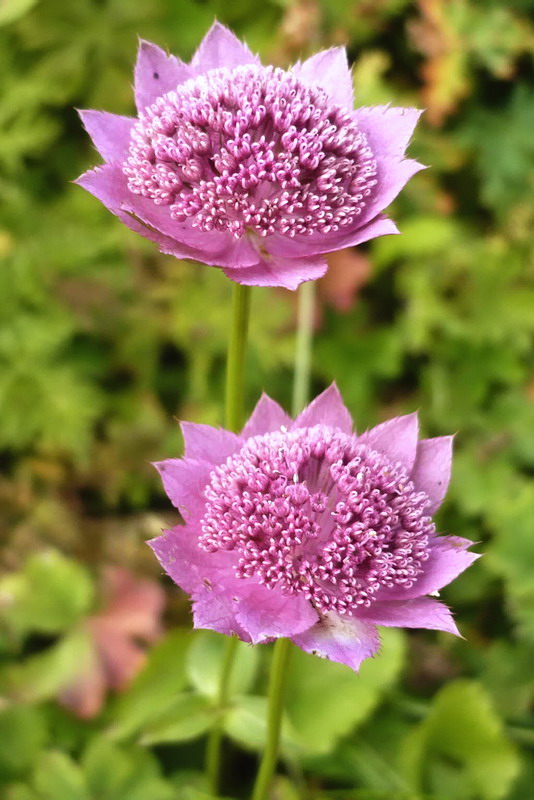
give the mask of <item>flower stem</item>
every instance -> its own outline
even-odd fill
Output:
[[[250,310],[250,287],[235,283],[233,287],[231,321],[227,358],[225,400],[225,423],[227,429],[238,432],[242,425],[244,398],[244,362]],[[223,735],[223,716],[228,702],[229,684],[238,641],[237,637],[233,636],[227,639],[224,657],[220,675],[217,700],[219,718],[211,729],[207,744],[206,755],[206,770],[210,791],[213,796],[218,795],[221,764],[221,750]]]
[[[221,767],[221,751],[223,735],[222,718],[228,699],[229,683],[238,641],[237,636],[231,636],[226,643],[225,652],[221,672],[217,702],[221,715],[212,728],[208,739],[206,753],[206,770],[210,791],[213,796],[217,796],[219,789],[219,783]]]
[[[309,399],[312,352],[315,299],[315,281],[309,281],[301,285],[298,292],[297,330],[294,373],[292,407],[293,416],[298,415]]]
[[[278,758],[278,754],[283,707],[284,686],[291,652],[291,643],[289,639],[281,638],[275,642],[269,683],[268,702],[267,740],[254,787],[252,800],[266,800]],[[297,330],[292,405],[293,416],[297,416],[309,400],[313,335],[315,287],[314,282],[310,281],[301,285],[298,295]]]
[[[269,685],[268,700],[267,739],[251,800],[266,800],[277,761],[283,708],[284,690],[292,643],[289,639],[281,638],[276,641],[274,646]]]
[[[244,360],[250,311],[250,287],[235,283],[233,291],[232,302],[232,321],[228,348],[227,361],[225,400],[225,420],[226,428],[235,432],[239,431],[243,423],[244,387]]]

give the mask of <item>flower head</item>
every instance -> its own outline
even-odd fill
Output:
[[[276,403],[264,395],[240,435],[202,425],[184,423],[185,458],[157,463],[167,493],[186,521],[150,542],[165,571],[192,597],[195,626],[235,635],[254,643],[288,636],[304,650],[358,668],[362,660],[376,652],[380,645],[376,625],[429,628],[459,633],[448,609],[433,596],[478,557],[466,551],[471,542],[462,538],[438,536],[431,517],[445,495],[450,475],[452,436],[418,441],[417,415],[394,418],[361,435],[353,434],[351,418],[334,385],[308,406],[293,422]]]
[[[80,177],[77,182],[97,197],[128,226],[159,244],[161,250],[180,258],[191,258],[222,268],[230,278],[242,284],[296,287],[302,282],[320,277],[326,270],[325,253],[398,231],[393,223],[381,213],[421,165],[403,155],[420,113],[416,109],[383,107],[353,109],[352,79],[343,47],[321,52],[288,71],[263,65],[229,30],[215,22],[188,65],[142,40],[135,72],[135,90],[138,118],[128,118],[97,111],[81,111],[82,121],[106,163]]]

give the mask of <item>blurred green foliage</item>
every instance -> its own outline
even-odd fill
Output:
[[[157,568],[143,542],[174,518],[148,462],[180,453],[181,439],[173,416],[219,424],[230,286],[219,271],[174,261],[128,231],[70,180],[98,160],[73,110],[79,106],[133,114],[131,79],[138,34],[188,58],[215,16],[228,24],[268,61],[284,66],[322,47],[348,43],[358,104],[390,102],[427,108],[410,153],[432,167],[412,180],[392,211],[404,235],[376,241],[357,252],[370,275],[352,296],[339,276],[338,308],[329,307],[321,286],[314,364],[314,390],[336,379],[361,429],[394,414],[419,408],[426,435],[458,432],[452,488],[439,520],[441,530],[475,539],[486,556],[443,593],[454,608],[466,642],[423,632],[386,631],[382,655],[365,664],[360,675],[295,651],[284,726],[284,772],[275,789],[280,798],[382,800],[530,800],[534,795],[534,529],[534,381],[531,364],[534,323],[534,138],[532,0],[265,0],[135,0],[6,0],[0,6],[0,261],[0,448],[3,460],[0,577],[0,743],[0,796],[9,800],[208,800],[201,772],[203,737],[215,719],[214,682],[221,658],[221,640],[208,633],[191,636],[187,600],[169,585],[165,636],[149,650],[147,664],[127,690],[109,700],[98,715],[83,722],[56,702],[91,654],[87,623],[98,610],[97,568],[111,562],[156,577]],[[229,708],[224,718],[228,793],[246,797],[255,756],[264,739],[265,683],[269,649],[241,647]],[[249,409],[263,389],[289,406],[294,337],[294,298],[268,290],[255,292],[247,372]]]

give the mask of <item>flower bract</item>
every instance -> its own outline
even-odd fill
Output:
[[[417,414],[397,417],[360,435],[353,432],[352,420],[335,386],[331,386],[292,421],[279,405],[264,395],[240,435],[198,424],[184,423],[185,456],[157,463],[168,496],[185,520],[150,543],[167,573],[192,597],[195,626],[235,635],[253,644],[287,636],[304,650],[356,668],[379,649],[377,626],[427,628],[459,633],[448,608],[437,599],[437,592],[479,557],[467,551],[470,541],[458,537],[438,535],[432,516],[443,500],[450,477],[452,440],[450,436],[419,440]]]
[[[422,165],[403,156],[419,116],[417,109],[382,106],[353,109],[352,80],[344,48],[338,47],[317,54],[287,71],[265,65],[223,25],[214,23],[189,65],[142,40],[135,72],[135,94],[138,116],[131,118],[93,110],[80,111],[82,120],[106,164],[82,175],[77,182],[99,199],[128,226],[157,243],[163,252],[181,258],[189,258],[222,268],[228,277],[242,284],[296,288],[301,282],[321,277],[327,268],[324,254],[383,235],[398,232],[393,222],[381,213]]]

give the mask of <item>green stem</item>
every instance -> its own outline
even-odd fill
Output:
[[[219,783],[221,768],[221,756],[223,733],[222,719],[228,700],[230,679],[238,641],[237,636],[232,636],[227,641],[221,673],[217,702],[220,713],[220,717],[211,729],[207,744],[206,755],[206,769],[211,795],[217,796],[219,789]]]
[[[243,420],[244,392],[244,360],[250,311],[250,287],[235,283],[233,287],[230,337],[228,346],[225,397],[225,421],[227,429],[236,432],[240,430]],[[224,712],[228,704],[230,679],[238,641],[237,637],[233,636],[227,639],[218,692],[217,701],[219,712],[219,718],[210,732],[206,752],[206,771],[211,794],[214,796],[218,795],[221,765],[221,751],[223,735],[223,720]]]
[[[236,283],[233,290],[232,303],[232,324],[228,347],[226,381],[225,402],[225,420],[226,428],[235,432],[239,431],[243,423],[244,367],[244,359],[250,310],[250,288]]]
[[[265,800],[268,794],[272,778],[277,762],[283,709],[284,689],[291,651],[291,640],[282,638],[277,640],[274,646],[270,677],[268,699],[267,739],[251,800]]]
[[[315,300],[315,281],[309,281],[300,286],[298,294],[297,329],[294,376],[292,410],[294,417],[300,412],[309,400],[312,353]]]
[[[283,704],[284,687],[291,650],[291,640],[280,638],[274,646],[273,661],[271,666],[268,701],[267,740],[253,792],[252,800],[265,800],[268,794],[278,757]],[[298,297],[297,328],[292,407],[293,416],[296,416],[308,402],[310,386],[313,336],[315,287],[314,282],[307,282],[300,286]]]

